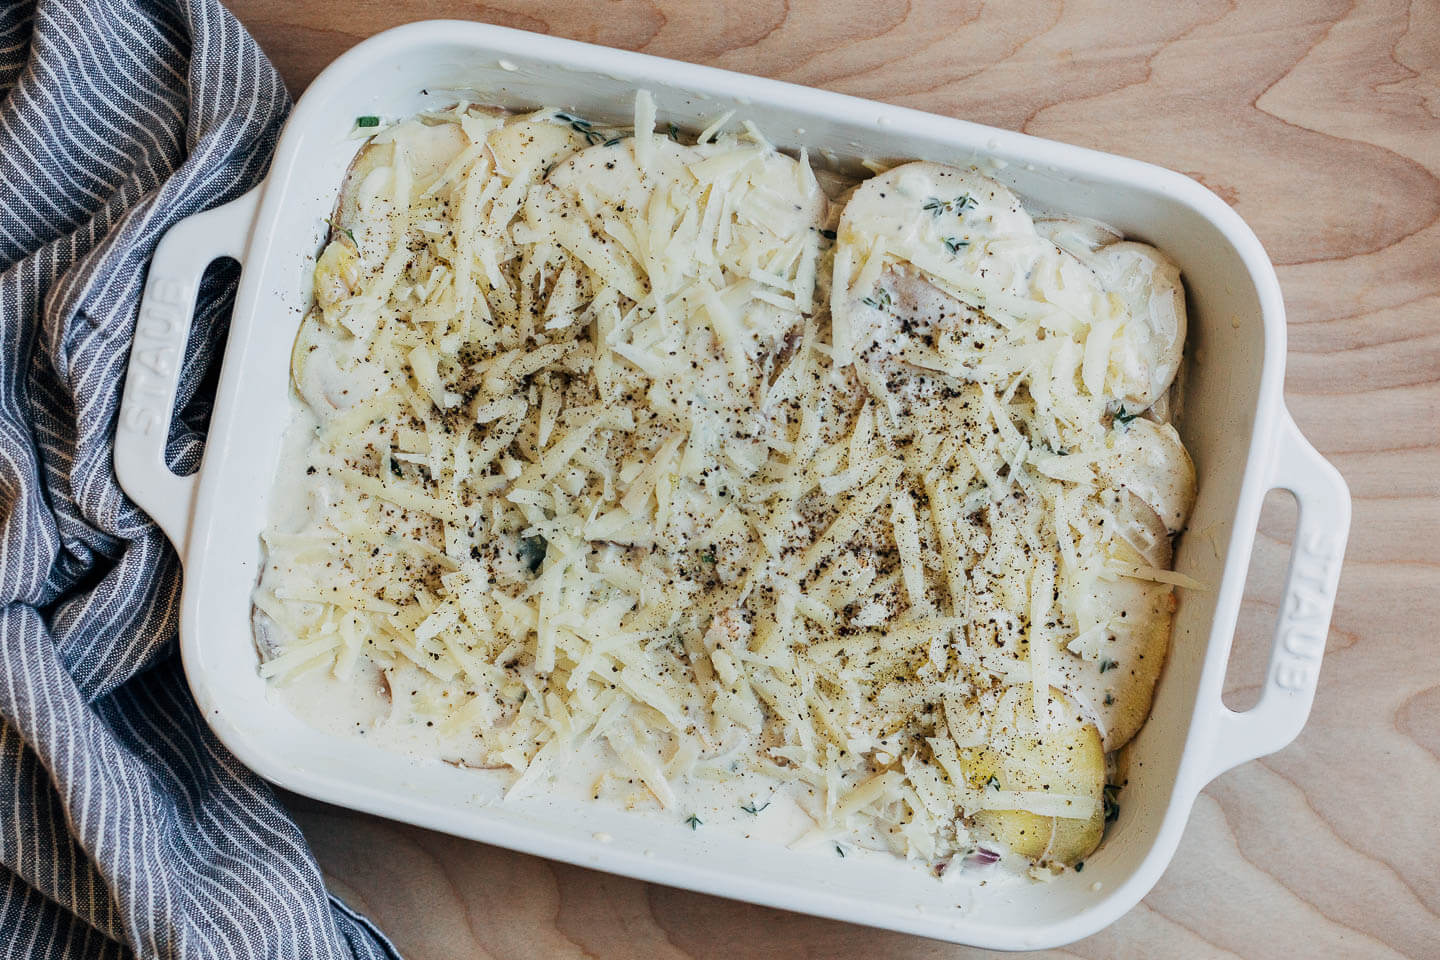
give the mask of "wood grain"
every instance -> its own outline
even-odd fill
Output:
[[[1440,4],[1390,0],[1137,4],[1120,0],[965,2],[961,0],[535,0],[430,0],[402,5],[366,0],[312,0],[303,4],[239,0],[232,5],[298,93],[327,62],[365,36],[404,21],[438,16],[482,20],[806,83],[1140,157],[1196,176],[1252,224],[1279,267],[1291,321],[1286,397],[1303,431],[1343,470],[1355,497],[1354,527],[1314,714],[1299,740],[1285,751],[1227,774],[1204,791],[1172,867],[1144,903],[1110,929],[1053,957],[1438,957],[1440,945],[1440,438]],[[714,899],[568,867],[291,798],[326,874],[341,895],[376,919],[410,958],[970,958],[978,951]],[[1227,685],[1227,702],[1243,706],[1257,695],[1294,519],[1294,505],[1278,494],[1266,505]]]

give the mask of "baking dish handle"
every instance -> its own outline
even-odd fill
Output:
[[[1350,525],[1351,499],[1344,478],[1302,435],[1287,410],[1282,408],[1272,455],[1268,489],[1286,489],[1296,497],[1299,515],[1277,618],[1264,689],[1255,707],[1241,713],[1220,706],[1208,780],[1251,759],[1278,751],[1297,737],[1306,721],[1314,699]]]
[[[130,353],[113,455],[116,473],[124,492],[152,518],[180,552],[184,552],[199,473],[179,477],[167,467],[165,452],[182,366],[202,275],[211,262],[225,256],[241,261],[260,193],[257,188],[226,204],[179,221],[160,239],[149,268]]]

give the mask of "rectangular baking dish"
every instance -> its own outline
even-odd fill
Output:
[[[288,119],[266,182],[234,202],[178,223],[160,244],[148,275],[117,431],[115,463],[122,486],[171,538],[184,563],[180,650],[193,694],[219,739],[243,762],[279,786],[329,802],[562,861],[698,891],[984,947],[1015,949],[1053,947],[1092,934],[1119,917],[1148,893],[1171,858],[1196,795],[1210,779],[1246,760],[1275,751],[1296,737],[1311,707],[1349,525],[1350,501],[1343,480],[1299,434],[1281,399],[1286,332],[1281,293],[1271,264],[1250,229],[1218,197],[1182,175],[1139,162],[939,116],[743,75],[475,23],[415,23],[375,36],[342,56],[316,79]],[[637,86],[655,94],[661,119],[695,131],[727,109],[752,120],[783,150],[800,148],[843,168],[862,156],[967,163],[993,159],[996,175],[1034,206],[1099,218],[1166,251],[1182,268],[1188,288],[1191,326],[1180,429],[1197,465],[1200,495],[1175,563],[1208,588],[1182,592],[1171,651],[1148,723],[1134,742],[1119,820],[1080,874],[1069,872],[1049,884],[939,883],[918,865],[870,857],[837,858],[830,848],[794,850],[716,830],[690,830],[680,820],[537,797],[501,803],[503,780],[496,774],[418,760],[312,730],[267,695],[251,633],[249,597],[262,561],[259,540],[284,429],[292,414],[287,376],[291,344],[310,297],[310,275],[344,170],[360,144],[349,136],[356,115],[402,116],[468,96],[512,108],[561,106],[596,120],[627,123]],[[1275,487],[1292,491],[1299,503],[1299,518],[1262,698],[1248,713],[1225,709],[1219,698],[1262,500]],[[206,264],[223,255],[242,261],[243,270],[204,458],[199,473],[181,478],[166,469],[163,452],[198,282]]]

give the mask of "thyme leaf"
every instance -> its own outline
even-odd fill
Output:
[[[965,210],[979,205],[968,193],[949,200],[943,200],[937,197],[931,197],[922,205],[922,209],[930,213],[934,217],[938,217],[943,213],[951,213],[962,216]]]
[[[691,827],[692,831],[696,830],[698,826],[703,824],[696,814],[692,813],[684,822]]]
[[[327,217],[324,221],[333,231],[338,230],[349,238],[352,243],[358,249],[358,241],[350,228],[341,226],[337,224]]]
[[[1099,666],[1099,672],[1102,674],[1110,670],[1118,667],[1118,662],[1115,661],[1107,657],[1103,657],[1100,661]]]
[[[520,559],[530,573],[538,573],[546,556],[548,545],[543,537],[537,535],[521,539],[518,555]]]
[[[1118,799],[1119,785],[1106,783],[1103,789],[1104,818],[1106,823],[1114,822],[1118,817],[1120,810]]]
[[[884,288],[877,288],[876,296],[863,298],[861,302],[878,310],[888,309],[892,303],[890,292]]]
[[[1123,404],[1113,416],[1113,422],[1123,427],[1127,426],[1142,414],[1138,412],[1128,414]]]
[[[969,241],[953,237],[946,237],[943,241],[945,247],[952,255],[957,254],[959,250],[969,245]]]
[[[369,128],[378,127],[380,122],[380,117],[373,115],[364,115],[356,117],[355,122],[356,127],[361,128]]]
[[[757,807],[752,800],[750,803],[741,805],[740,809],[745,812],[753,816],[758,814],[771,805],[771,800]]]

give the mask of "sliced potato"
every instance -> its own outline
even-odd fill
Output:
[[[415,120],[387,129],[383,136],[367,143],[352,161],[331,219],[331,241],[337,241],[344,235],[357,248],[362,274],[378,269],[395,244],[397,224],[404,211],[395,201],[397,150],[403,149],[409,184],[407,203],[419,198],[435,179],[469,143],[459,124],[426,125]]]
[[[1035,228],[1037,232],[1063,250],[1082,258],[1122,239],[1121,235],[1110,226],[1094,219],[1076,216],[1064,217],[1046,217],[1035,220]]]
[[[529,171],[535,179],[548,168],[560,162],[586,145],[586,139],[570,126],[541,116],[530,119],[513,120],[491,131],[486,141],[496,170],[507,177],[516,178]]]
[[[332,324],[322,322],[318,312],[312,310],[301,323],[291,354],[291,372],[294,385],[311,409],[322,418],[378,395],[389,387],[389,379],[378,364],[367,362],[364,343]]]
[[[1170,530],[1153,507],[1131,489],[1127,487],[1114,492],[1114,509],[1118,521],[1117,535],[1136,552],[1143,562],[1158,569],[1169,569],[1173,558],[1173,547]]]
[[[317,261],[314,276],[315,301],[329,320],[336,307],[356,291],[360,282],[360,262],[358,252],[352,242],[343,237],[329,241]]]
[[[881,285],[895,285],[904,281],[888,273],[894,264],[907,264],[932,275],[943,274],[951,280],[984,277],[987,288],[1023,296],[1028,289],[1028,261],[1043,250],[1039,241],[1017,252],[1015,241],[1037,240],[1030,217],[1012,191],[978,172],[918,161],[898,166],[861,184],[845,204],[838,230],[831,305],[837,363],[846,363],[875,338],[878,330],[894,319],[888,316],[889,295],[876,295]],[[962,307],[953,297],[942,295],[943,303],[935,304],[927,296],[925,307],[935,320]],[[1061,255],[1052,244],[1042,244],[1052,255]]]
[[[1069,650],[1065,640],[1058,642],[1051,666],[1060,674],[1059,686],[1099,725],[1106,752],[1119,748],[1132,738],[1148,717],[1154,687],[1165,659],[1170,638],[1174,605],[1173,589],[1170,585],[1123,577],[1096,580],[1090,597],[1081,600],[1095,605],[1109,625],[1095,642],[1089,656],[1079,656]],[[1118,565],[1143,564],[1146,558],[1122,539],[1109,543],[1110,556]]]
[[[1099,731],[1060,690],[1050,688],[1050,727],[1043,733],[1016,731],[1007,736],[997,736],[993,728],[989,743],[960,751],[973,787],[993,785],[1002,790],[1033,791],[1083,796],[1094,799],[1094,813],[1085,819],[1042,816],[1022,810],[988,810],[974,813],[971,824],[977,835],[1003,844],[1013,851],[1034,860],[1050,860],[1071,864],[1088,855],[1100,842],[1104,826],[1103,792],[1105,777],[1105,759]]]
[[[1167,423],[1159,423],[1138,417],[1125,426],[1113,430],[1107,439],[1110,448],[1107,456],[1096,462],[1100,476],[1118,489],[1130,490],[1153,510],[1172,535],[1184,528],[1196,495],[1196,476],[1194,466],[1175,428]]]
[[[1179,368],[1187,327],[1186,309],[1179,268],[1155,248],[1138,242],[1122,241],[1104,246],[1085,260],[1099,276],[1107,292],[1120,298],[1130,315],[1121,336],[1117,336],[1110,355],[1116,395],[1133,411],[1143,410],[1157,401],[1169,387]]]

